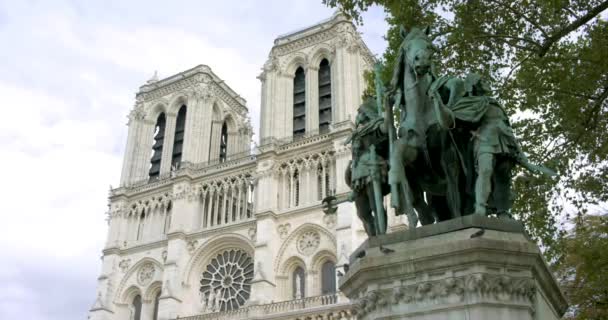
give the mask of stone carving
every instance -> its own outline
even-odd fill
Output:
[[[187,242],[187,246],[186,247],[189,254],[193,254],[196,249],[198,245],[198,241],[196,240],[191,240]]]
[[[281,239],[285,239],[288,235],[290,231],[291,227],[291,224],[289,223],[284,223],[286,224],[282,224],[277,227],[277,231]]]
[[[127,214],[131,216],[136,216],[142,212],[149,212],[156,209],[160,209],[163,210],[169,208],[173,198],[171,194],[167,192],[164,193],[156,194],[148,197],[130,202],[127,206]]]
[[[140,268],[137,275],[137,280],[140,285],[146,285],[151,282],[155,274],[155,267],[152,263],[148,262],[148,263],[143,264]]]
[[[410,304],[421,305],[459,303],[465,300],[467,296],[488,299],[492,299],[503,302],[528,302],[533,306],[536,293],[536,288],[534,280],[530,278],[516,278],[505,275],[473,274],[458,278],[454,277],[435,281],[406,286],[393,287],[392,294],[387,291],[372,291],[355,302],[355,310],[361,317],[377,308],[385,306],[388,302],[395,304]]]
[[[320,241],[320,235],[316,230],[311,230],[305,232],[301,234],[297,241],[297,247],[300,252],[305,255],[309,255],[315,252],[315,250],[319,247]]]
[[[206,305],[207,311],[225,311],[237,309],[245,304],[249,298],[251,291],[251,283],[254,273],[254,268],[253,259],[245,251],[238,249],[230,249],[219,254],[211,260],[202,274],[200,282],[200,289],[201,295],[207,297],[207,301]]]
[[[266,280],[266,277],[263,271],[262,261],[258,261],[256,265],[254,277],[254,280]]]
[[[302,280],[299,274],[296,274],[295,277],[295,299],[300,299],[302,298],[301,291],[301,280]]]
[[[326,215],[323,217],[323,221],[326,226],[328,229],[332,229],[335,227],[337,218],[336,219],[336,215]]]
[[[251,240],[255,242],[256,240],[257,232],[257,228],[255,227],[250,227],[248,230],[248,234]]]
[[[131,262],[131,260],[129,259],[124,259],[120,261],[119,266],[119,267],[123,273],[127,271],[129,269]]]
[[[161,254],[161,255],[163,262],[166,262],[168,254],[167,250],[163,250]]]

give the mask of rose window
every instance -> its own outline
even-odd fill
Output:
[[[205,307],[213,312],[232,310],[237,309],[245,304],[250,297],[251,287],[251,283],[254,273],[253,259],[244,251],[239,249],[232,249],[223,252],[211,260],[202,274],[200,293],[206,304],[211,304]]]
[[[309,231],[302,234],[299,238],[297,243],[297,247],[300,252],[306,255],[310,255],[316,250],[320,243],[320,236],[318,232],[314,231]]]

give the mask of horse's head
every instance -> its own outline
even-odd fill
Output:
[[[413,27],[408,33],[402,27],[401,34],[404,39],[404,43],[407,62],[417,75],[423,75],[429,72],[431,67],[431,59],[435,49],[429,37],[428,37],[431,28],[427,27],[423,30]]]

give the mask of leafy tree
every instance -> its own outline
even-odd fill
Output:
[[[600,14],[608,8],[608,1],[593,0],[322,0],[326,5],[339,8],[359,23],[363,23],[361,13],[373,5],[383,5],[389,26],[386,36],[389,45],[381,58],[386,65],[384,77],[387,81],[400,43],[399,28],[431,25],[433,32],[434,42],[439,49],[436,73],[462,75],[471,72],[480,73],[493,83],[494,93],[511,116],[513,126],[531,160],[555,169],[560,173],[558,178],[535,176],[523,171],[517,172],[514,184],[515,198],[513,214],[525,223],[531,235],[543,244],[547,258],[554,262],[560,259],[560,239],[565,232],[560,223],[571,218],[570,211],[585,215],[591,206],[608,201],[608,22],[600,18]],[[371,73],[366,76],[371,81]]]
[[[570,234],[562,240],[565,254],[556,269],[558,277],[571,305],[571,311],[566,315],[565,319],[595,320],[608,319],[608,275],[605,271],[608,267],[608,253],[605,249],[608,245],[608,216],[585,215],[574,219],[574,226]]]

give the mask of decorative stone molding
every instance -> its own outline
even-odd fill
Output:
[[[196,240],[191,240],[187,242],[187,247],[186,245],[187,250],[191,256],[197,248],[198,246],[198,241]]]
[[[434,305],[444,305],[482,299],[486,300],[490,299],[502,302],[524,303],[535,306],[536,286],[534,280],[530,278],[519,278],[506,275],[476,274],[471,274],[464,277],[456,277],[443,279],[438,281],[424,282],[412,285],[394,287],[392,292],[388,290],[380,291],[371,291],[354,302],[354,309],[360,317],[380,307],[384,307],[387,303],[425,306]]]
[[[257,233],[257,228],[255,226],[248,228],[248,234],[251,240],[254,242],[256,241]]]
[[[308,256],[315,252],[315,250],[319,247],[320,241],[320,235],[317,231],[313,230],[309,230],[302,233],[299,237],[297,241],[297,247],[299,252],[303,254]]]
[[[127,271],[129,268],[131,264],[131,259],[124,259],[120,261],[119,266],[119,267],[123,273]]]
[[[198,90],[202,96],[211,95],[219,98],[223,101],[230,107],[232,111],[243,117],[247,115],[246,101],[229,87],[216,75],[211,70],[208,66],[200,65],[175,75],[148,85],[142,86],[136,96],[139,101],[151,102],[157,99],[162,98],[177,92],[187,92],[196,93],[199,86],[203,88]]]
[[[169,207],[174,196],[168,192],[152,195],[141,199],[135,200],[128,203],[126,212],[128,216],[136,216],[142,213],[147,213],[155,209],[164,209]]]
[[[200,282],[201,301],[203,305],[202,309],[207,312],[215,312],[233,310],[237,309],[245,304],[248,300],[251,293],[251,284],[254,274],[253,260],[249,254],[242,250],[238,249],[231,249],[220,253],[210,261],[202,274]]]
[[[140,267],[140,268],[137,275],[137,280],[139,284],[143,286],[149,284],[154,277],[155,273],[155,265],[149,262],[144,264]]]
[[[291,224],[289,223],[284,223],[286,224],[282,224],[277,227],[277,231],[281,239],[285,239],[288,235],[291,228]]]

